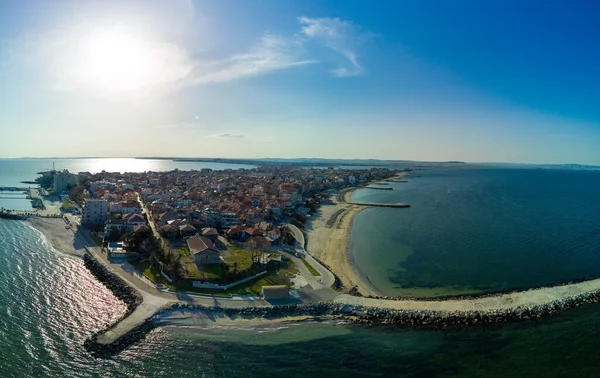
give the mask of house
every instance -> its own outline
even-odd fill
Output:
[[[221,263],[222,261],[220,256],[220,252],[208,238],[200,236],[194,236],[187,238],[187,244],[191,254],[196,264],[214,264]]]
[[[129,224],[133,226],[142,225],[142,224],[146,224],[146,221],[143,215],[136,213],[131,213],[123,216],[123,220],[127,222]]]
[[[246,230],[244,227],[237,225],[238,226],[233,226],[225,231],[225,234],[227,238],[235,240],[242,240],[245,238],[246,234]]]
[[[141,206],[137,201],[123,201],[121,205],[122,205],[122,212],[123,214],[134,213],[142,213]]]
[[[134,232],[142,234],[150,234],[151,232],[151,230],[149,226],[145,224],[142,224],[134,226]]]
[[[245,232],[247,237],[251,237],[262,236],[263,234],[263,232],[255,228],[249,227],[250,228],[246,228],[246,232]]]
[[[130,231],[130,227],[132,227],[126,221],[122,220],[110,219],[112,220],[107,221],[105,225],[105,228],[104,233],[105,237],[109,237],[114,230],[115,230],[121,235],[126,233]]]
[[[231,227],[240,223],[240,219],[236,212],[223,212],[221,215],[221,225],[223,228],[227,228]]]
[[[161,226],[159,230],[162,235],[168,238],[174,238],[178,236],[179,234],[179,227],[167,224],[162,226]]]
[[[264,217],[264,212],[259,210],[251,210],[246,213],[246,224],[249,226],[253,226],[263,221]]]
[[[217,241],[218,237],[218,232],[216,228],[203,228],[201,231],[202,235],[210,240],[214,243]]]
[[[289,298],[289,290],[288,286],[282,285],[278,285],[274,286],[263,286],[261,291],[262,295],[265,300],[284,300]]]
[[[266,236],[272,240],[273,241],[275,241],[279,239],[281,235],[281,232],[277,229],[273,229],[266,231]]]
[[[256,228],[264,232],[266,232],[269,230],[273,229],[273,225],[270,223],[266,221],[263,221],[256,225]]]
[[[179,226],[179,232],[182,237],[191,236],[195,235],[197,231],[195,227],[189,224],[183,224]]]
[[[164,202],[160,201],[161,200],[156,200],[151,203],[151,209],[153,213],[160,213],[164,212],[166,207]]]

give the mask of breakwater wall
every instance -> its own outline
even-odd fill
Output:
[[[15,220],[23,220],[27,219],[27,216],[15,214],[12,214],[4,212],[0,212],[0,219]]]
[[[116,297],[124,302],[127,308],[125,312],[115,323],[96,333],[84,342],[84,347],[93,354],[98,348],[98,344],[97,339],[99,335],[113,327],[134,312],[137,307],[142,303],[142,297],[136,290],[132,288],[122,279],[111,272],[103,265],[88,253],[83,256],[85,267],[91,272],[94,277],[112,292]],[[128,334],[123,336],[125,339],[130,338],[136,333],[132,331]]]
[[[284,317],[309,316],[315,319],[334,319],[353,324],[375,326],[420,327],[438,329],[456,327],[487,325],[496,325],[513,322],[535,321],[547,316],[558,314],[568,309],[579,307],[585,304],[600,302],[600,290],[577,294],[570,297],[530,306],[520,306],[498,310],[476,310],[454,311],[432,310],[406,310],[357,305],[336,300],[332,302],[315,302],[304,304],[275,306],[269,307],[225,308],[184,303],[175,303],[165,306],[139,326],[110,344],[86,342],[86,347],[95,357],[107,357],[120,352],[133,343],[142,340],[157,324],[162,317],[176,311],[191,312],[199,311],[235,317],[275,319]]]

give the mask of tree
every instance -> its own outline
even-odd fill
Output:
[[[113,227],[108,235],[108,240],[113,241],[118,241],[121,237],[121,231],[119,231],[119,229],[115,227]]]

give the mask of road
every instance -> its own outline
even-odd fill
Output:
[[[296,251],[301,253],[306,262],[317,271],[320,273],[320,276],[313,276],[299,259],[295,257],[291,259],[295,259],[294,263],[298,266],[303,276],[306,274],[301,268],[302,268],[309,274],[305,277],[313,289],[317,290],[325,288],[330,288],[335,282],[335,276],[326,268],[309,254],[305,249],[305,237],[301,230],[297,227],[291,224],[287,224],[286,227],[293,233],[297,243]],[[333,289],[332,291],[337,294]]]
[[[108,331],[98,336],[98,342],[103,343],[111,343],[143,322],[152,315],[161,307],[167,304],[176,302],[197,304],[207,306],[218,306],[224,308],[263,307],[272,305],[254,295],[237,295],[230,298],[191,294],[191,293],[159,289],[149,280],[141,277],[135,268],[127,263],[118,263],[110,262],[107,257],[93,241],[86,230],[82,227],[78,227],[75,234],[83,243],[91,254],[110,271],[121,278],[129,285],[138,291],[143,298],[143,302],[130,316],[118,323]]]

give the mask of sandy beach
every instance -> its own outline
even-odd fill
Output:
[[[75,234],[71,231],[65,228],[66,224],[62,218],[30,218],[25,221],[28,224],[44,235],[46,239],[54,249],[63,253],[79,256],[83,256],[85,251],[84,246],[80,239],[75,237]]]
[[[360,277],[353,265],[348,253],[351,230],[354,217],[367,207],[354,205],[337,201],[334,195],[333,204],[321,205],[320,216],[313,219],[307,229],[307,252],[326,265],[340,280],[345,288],[349,289],[356,286],[361,294],[377,296],[382,294]],[[344,200],[348,200],[350,195],[349,191],[344,194]]]

